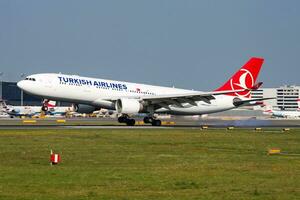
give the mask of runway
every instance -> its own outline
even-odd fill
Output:
[[[54,118],[38,119],[0,119],[0,129],[163,129],[186,128],[200,128],[206,126],[212,128],[221,128],[232,127],[243,128],[266,127],[291,128],[300,128],[300,120],[282,119],[253,119],[255,118],[247,119],[218,119],[214,118],[193,120],[178,117],[170,119],[163,120],[163,125],[159,127],[152,126],[148,124],[144,124],[141,119],[137,119],[137,126],[127,126],[123,124],[119,124],[116,119],[108,118],[78,118],[58,119]]]
[[[170,129],[185,128],[181,127],[169,126],[170,127],[164,126],[157,127],[153,126],[121,126],[123,125],[117,126],[106,126],[100,125],[92,126],[86,125],[88,126],[70,126],[52,125],[47,126],[45,125],[25,125],[15,126],[5,125],[1,125],[0,128],[0,130],[10,130],[8,129],[15,130],[20,130],[25,129],[23,130],[38,129]],[[193,127],[189,127],[190,129],[191,128]]]

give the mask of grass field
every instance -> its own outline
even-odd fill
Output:
[[[300,130],[292,130],[287,133],[283,133],[277,130],[273,131],[257,132],[250,130],[238,130],[228,131],[224,129],[214,130],[181,129],[130,130],[0,130],[0,199],[39,199],[43,200],[52,199],[166,199],[262,199],[300,199]],[[62,154],[62,163],[55,166],[50,166],[49,161],[50,148]],[[283,155],[267,155],[267,150],[274,147],[281,148]]]

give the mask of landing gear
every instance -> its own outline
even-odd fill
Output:
[[[119,117],[118,118],[118,122],[121,123],[126,123],[127,126],[134,126],[135,124],[135,120],[131,118],[130,119],[128,115],[123,115]]]
[[[127,126],[134,126],[135,124],[135,120],[133,119],[128,119],[126,122]]]
[[[126,123],[126,120],[129,118],[126,116],[122,116],[118,117],[118,122],[121,123]]]
[[[48,99],[44,99],[42,103],[42,107],[41,110],[45,112],[47,112],[49,110],[48,105],[49,100]]]
[[[127,115],[124,114],[119,117],[118,118],[118,122],[120,123],[124,123],[128,126],[134,126],[135,124],[135,120],[131,118]],[[151,124],[153,126],[161,126],[161,120],[156,119],[152,117],[148,117],[148,116],[143,119],[145,120],[143,120],[145,124]]]
[[[43,105],[41,109],[43,110],[41,111],[47,112],[48,111],[48,107],[44,105]]]
[[[144,123],[149,123],[153,125],[151,126],[161,126],[161,120],[154,119],[153,117],[148,117],[148,116],[144,118]]]
[[[161,126],[161,120],[153,120],[152,122],[152,126]]]
[[[149,118],[148,116],[144,117],[144,121],[143,119],[144,123],[152,123],[153,119],[154,118],[150,117]]]

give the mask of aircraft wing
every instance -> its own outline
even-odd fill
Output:
[[[185,107],[181,104],[184,103],[189,103],[190,105],[197,106],[196,101],[203,101],[210,104],[212,99],[213,100],[214,100],[216,95],[221,95],[234,93],[238,92],[242,92],[251,89],[242,89],[238,90],[230,90],[224,91],[204,92],[196,92],[167,95],[150,96],[146,96],[137,98],[139,100],[144,102],[145,104],[150,105],[155,105],[161,107],[167,107],[170,105],[175,105],[179,107]],[[116,99],[110,99],[110,101],[115,101],[119,99],[120,98]]]
[[[208,92],[199,92],[183,93],[177,94],[150,96],[145,96],[135,98],[137,99],[144,102],[145,104],[150,105],[156,105],[160,107],[167,107],[170,105],[175,105],[179,107],[185,107],[181,104],[184,103],[189,103],[190,105],[197,106],[196,102],[199,101],[203,101],[209,104],[212,102],[210,101],[215,99],[215,96],[220,95],[233,94],[241,92],[255,90],[259,88],[261,86],[262,82],[255,84],[252,88],[248,88],[235,90],[227,90]],[[112,101],[116,101],[121,98],[117,97],[119,98],[113,99],[107,99],[105,100]],[[129,97],[125,97],[123,98],[127,98]]]
[[[214,95],[215,96],[219,95],[234,94],[240,92],[255,90],[259,88],[262,84],[262,82],[255,84],[252,88],[248,88],[235,90],[225,90],[221,91],[205,92],[196,92],[180,94],[167,95],[151,96],[141,97],[142,100],[147,102],[151,104],[156,104],[165,105],[163,106],[174,104],[180,107],[182,107],[181,103],[188,103],[197,106],[196,101],[203,101],[209,104],[211,100],[215,99]]]

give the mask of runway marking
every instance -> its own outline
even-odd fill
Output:
[[[23,120],[23,123],[36,123],[38,121],[34,120]]]

